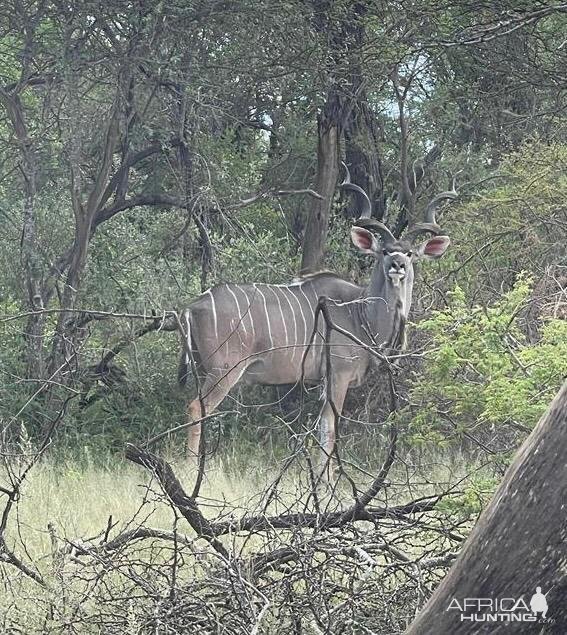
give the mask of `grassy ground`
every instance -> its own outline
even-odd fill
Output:
[[[48,524],[55,526],[61,539],[68,540],[90,537],[105,529],[110,516],[118,525],[142,522],[157,528],[171,528],[173,513],[162,498],[160,488],[142,468],[116,458],[103,461],[76,461],[71,459],[56,463],[46,460],[36,466],[25,481],[18,504],[9,525],[8,537],[10,545],[17,549],[25,546],[32,556],[49,553],[51,541]],[[267,475],[257,463],[249,470],[236,472],[219,459],[210,464],[201,492],[204,499],[226,500],[236,507],[245,507],[253,493],[261,489],[261,483]],[[193,486],[194,470],[184,461],[178,460],[173,465],[176,473],[189,490]]]
[[[53,633],[74,613],[70,608],[59,613],[59,596],[64,590],[66,607],[81,606],[84,613],[96,614],[103,593],[98,589],[98,598],[88,597],[94,590],[87,574],[67,556],[65,562],[65,576],[74,575],[72,585],[62,585],[54,564],[51,527],[55,528],[58,548],[92,538],[97,545],[111,517],[113,525],[110,538],[125,530],[140,526],[172,530],[175,515],[147,470],[116,457],[94,460],[86,456],[79,459],[46,459],[36,465],[25,481],[20,499],[10,515],[6,543],[24,561],[40,572],[51,588],[44,592],[9,565],[0,568],[0,632]],[[267,453],[227,447],[224,454],[210,460],[200,496],[201,509],[207,516],[216,517],[220,513],[240,516],[246,513],[262,511],[266,493],[278,475],[280,463]],[[472,467],[460,456],[448,462],[439,457],[423,462],[427,474],[415,470],[406,456],[390,474],[391,487],[378,497],[376,504],[393,504],[438,491],[448,482],[455,482]],[[306,471],[293,466],[279,485],[278,494],[268,508],[270,513],[301,509],[308,497],[308,479]],[[256,535],[251,538],[222,538],[234,553],[245,547],[247,554],[262,547],[262,538]],[[170,458],[176,474],[189,492],[194,482],[194,468],[182,459]],[[158,541],[154,548],[144,541],[142,558],[169,558],[170,543]],[[333,502],[334,506],[351,504],[352,499],[347,482]],[[44,623],[45,616],[55,611],[54,628]],[[179,531],[191,536],[187,523],[181,518]],[[126,596],[130,592],[120,579],[115,589],[123,589]],[[183,574],[198,575],[191,567]],[[376,457],[376,466],[380,465],[381,457]],[[94,628],[85,632],[104,632]],[[68,632],[83,632],[82,627]],[[291,537],[286,534],[281,536],[284,541]]]
[[[110,534],[111,538],[128,529],[143,526],[172,531],[175,515],[164,498],[159,486],[144,469],[119,459],[95,460],[75,459],[54,461],[47,459],[35,466],[25,481],[20,498],[10,514],[6,535],[8,547],[24,562],[40,573],[50,588],[44,590],[9,565],[0,566],[0,632],[29,633],[58,632],[65,620],[60,613],[51,625],[45,622],[46,616],[62,607],[60,594],[65,596],[65,603],[68,607],[81,605],[84,612],[96,612],[96,600],[81,597],[89,594],[91,569],[85,567],[85,578],[73,577],[72,583],[60,584],[54,563],[52,539],[54,527],[57,535],[57,545],[60,549],[92,539],[97,545],[111,517],[114,525]],[[230,507],[241,513],[253,499],[253,493],[262,489],[260,483],[268,475],[256,464],[249,470],[234,471],[229,459],[211,461],[202,489],[203,512],[213,515],[223,501],[230,501]],[[173,462],[176,474],[190,492],[194,480],[194,468],[181,459]],[[82,569],[67,556],[65,560],[65,576],[73,576]],[[190,535],[191,531],[182,519],[178,531]],[[149,557],[165,558],[158,545]],[[85,632],[100,632],[96,627]],[[116,578],[117,590],[121,588]],[[150,552],[144,551],[144,559]]]
[[[139,522],[158,528],[171,528],[173,513],[164,500],[160,487],[145,470],[117,457],[94,460],[87,457],[80,459],[44,460],[35,466],[25,481],[18,504],[11,515],[7,534],[10,545],[17,549],[23,547],[33,556],[48,553],[51,547],[48,524],[53,524],[62,540],[91,537],[104,530],[110,516],[117,525],[114,533],[123,525]],[[279,473],[281,463],[259,453],[243,455],[230,451],[209,461],[200,495],[205,515],[214,516],[216,508],[226,502],[235,514],[250,512],[258,509],[267,490]],[[477,468],[459,454],[450,459],[437,456],[429,460],[421,459],[421,470],[417,470],[406,461],[395,466],[389,476],[393,487],[388,494],[388,503],[393,504],[414,497],[430,494],[458,481],[466,474],[479,475]],[[307,473],[296,466],[290,469],[278,487],[279,494],[269,508],[275,514],[294,502],[300,504],[309,488]],[[195,468],[182,458],[169,456],[169,460],[187,491],[191,491],[195,474]],[[344,481],[337,498],[345,498],[345,504],[351,503],[350,486]]]

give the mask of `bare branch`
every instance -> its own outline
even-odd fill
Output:
[[[162,487],[173,504],[178,508],[180,512],[199,536],[203,538],[224,558],[228,559],[229,555],[226,549],[216,538],[212,526],[199,509],[195,500],[186,494],[181,484],[175,475],[171,467],[166,461],[147,451],[137,448],[131,444],[126,444],[126,458],[150,470],[158,479]]]

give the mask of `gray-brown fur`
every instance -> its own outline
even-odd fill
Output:
[[[437,258],[443,254],[449,243],[447,236],[436,236],[421,244],[397,240],[382,223],[367,218],[351,231],[353,244],[375,260],[369,284],[365,287],[354,284],[332,273],[318,273],[286,285],[254,284],[221,284],[200,295],[180,317],[185,334],[179,374],[182,380],[187,376],[189,364],[194,365],[200,376],[200,397],[189,404],[188,419],[194,421],[214,410],[235,384],[241,381],[253,384],[293,384],[302,380],[310,384],[327,378],[324,317],[320,314],[316,338],[306,355],[306,350],[313,331],[316,308],[320,298],[324,297],[333,324],[367,345],[387,349],[399,347],[403,342],[405,324],[411,307],[414,277],[413,263],[420,258]],[[335,442],[336,413],[340,414],[349,385],[359,384],[367,372],[372,357],[367,351],[344,334],[333,329],[329,340],[331,370],[320,418],[321,444],[327,456],[331,456]],[[189,427],[188,451],[194,455],[198,452],[200,437],[199,424]],[[437,233],[437,225],[429,223],[414,230],[414,234],[425,231]]]
[[[323,273],[286,285],[257,284],[253,285],[224,284],[215,287],[195,300],[185,313],[185,320],[189,319],[191,342],[185,343],[180,365],[180,378],[186,377],[190,371],[188,351],[190,345],[193,356],[198,356],[198,367],[206,376],[219,378],[236,368],[243,369],[242,381],[258,384],[287,384],[297,382],[301,377],[303,357],[313,330],[315,310],[320,297],[326,297],[333,321],[369,345],[390,343],[398,339],[397,330],[403,322],[397,314],[401,307],[401,302],[384,312],[379,305],[383,305],[388,294],[379,283],[365,289],[330,273]],[[335,365],[351,370],[353,381],[361,381],[368,367],[368,355],[344,336],[333,333],[331,354]],[[323,342],[325,328],[320,315],[315,341],[305,360],[304,379],[309,382],[321,380],[325,373]],[[217,316],[215,332],[214,310]]]

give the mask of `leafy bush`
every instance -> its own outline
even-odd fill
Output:
[[[441,444],[470,431],[509,427],[525,431],[535,424],[560,386],[567,372],[567,321],[548,318],[541,333],[541,340],[533,345],[529,345],[522,331],[522,312],[529,300],[532,282],[528,276],[520,275],[512,289],[497,302],[487,307],[477,306],[469,307],[462,289],[458,286],[449,295],[449,306],[433,315],[418,326],[431,337],[432,349],[427,355],[422,374],[411,392],[411,402],[419,405],[411,421],[410,428],[413,442],[435,441]]]

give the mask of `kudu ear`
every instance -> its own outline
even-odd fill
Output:
[[[413,250],[419,259],[436,259],[442,257],[450,244],[450,237],[441,235],[430,238],[422,243]]]
[[[367,254],[376,255],[379,246],[377,238],[368,230],[357,226],[351,227],[351,238],[354,245],[362,252]]]

